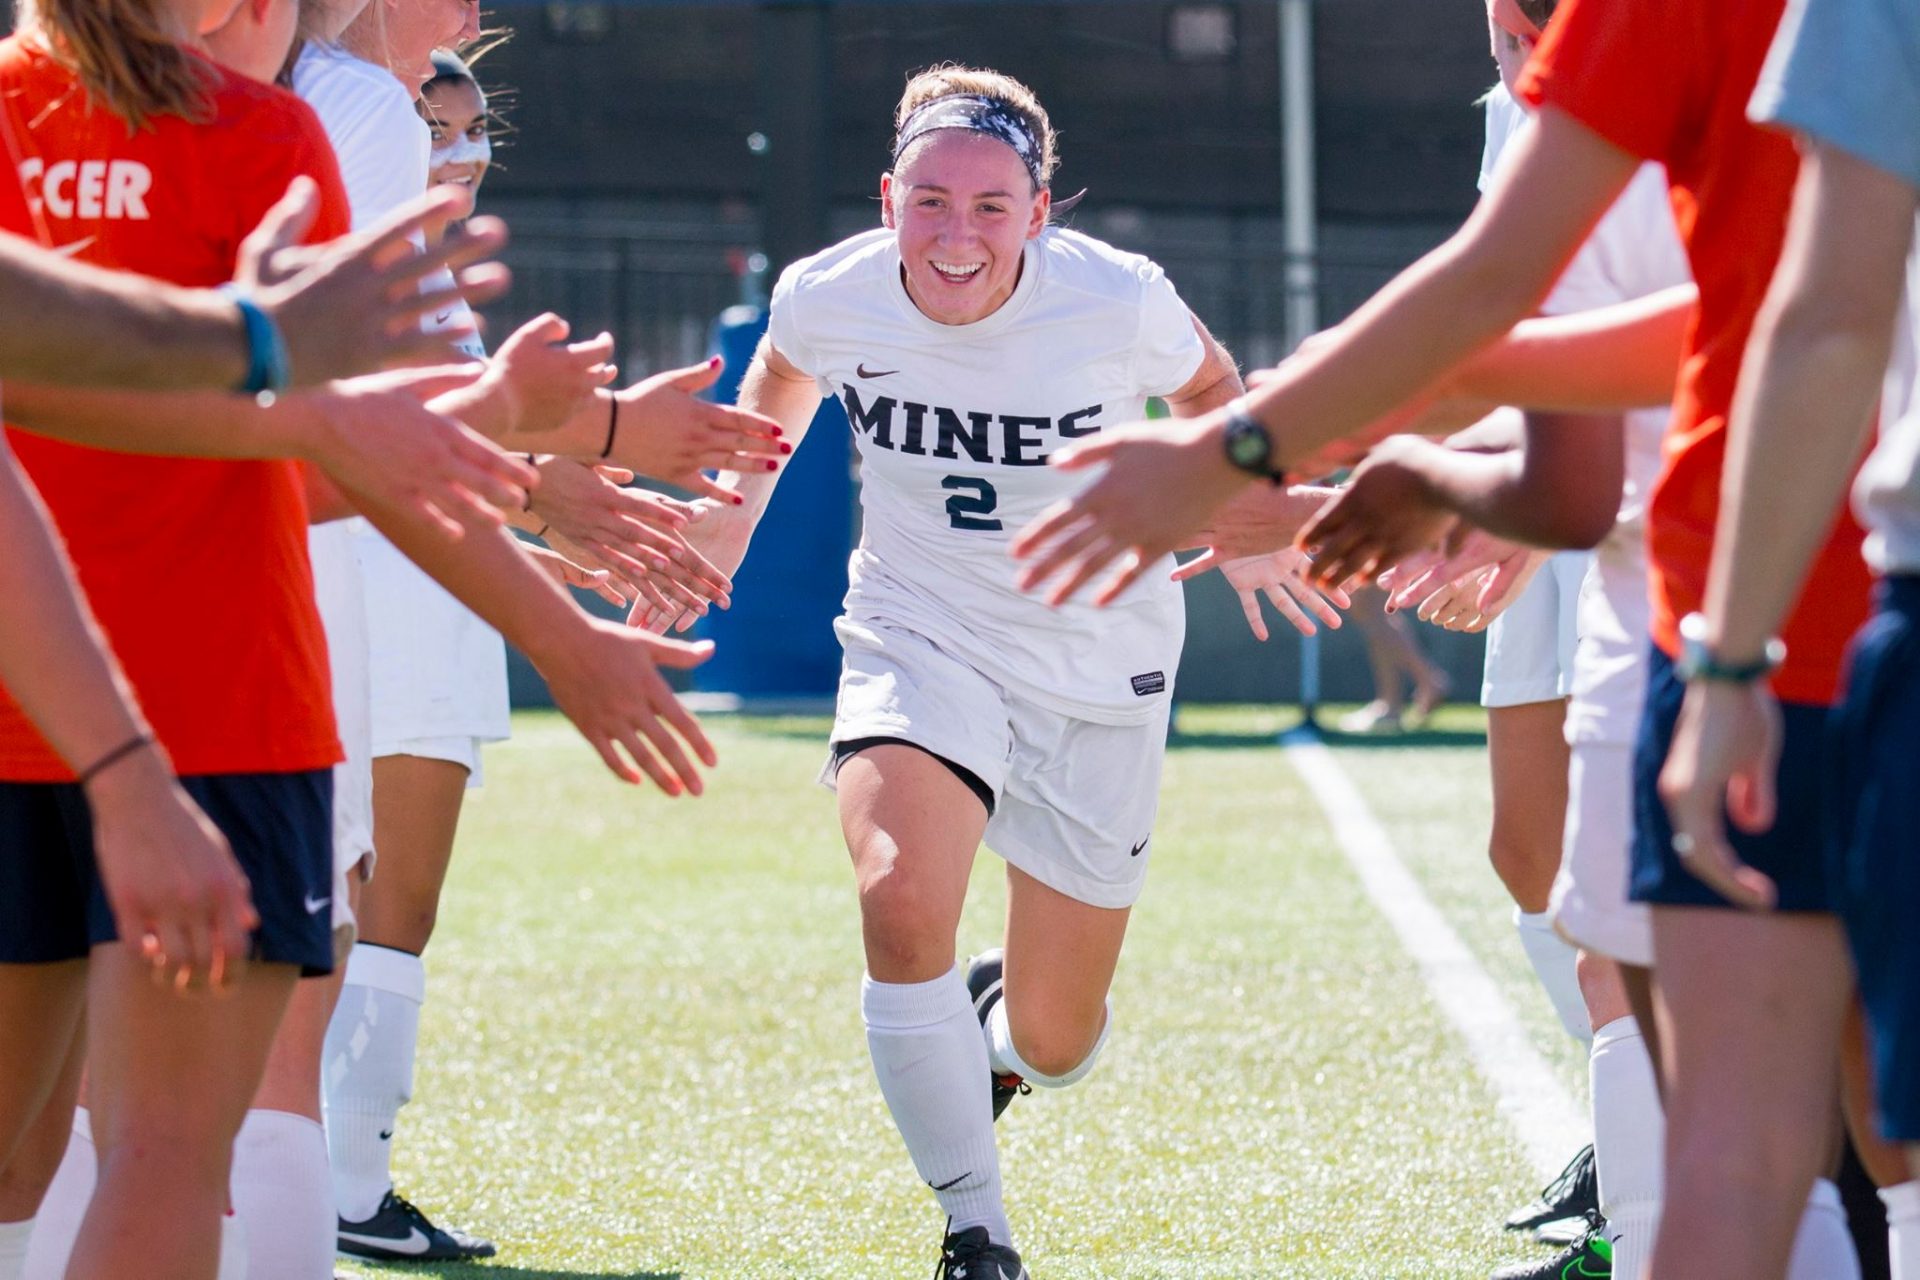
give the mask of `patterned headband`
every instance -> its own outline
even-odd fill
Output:
[[[991,136],[1012,148],[1026,166],[1034,186],[1040,188],[1046,185],[1041,172],[1041,147],[1025,118],[1006,101],[981,95],[953,95],[933,100],[912,112],[900,128],[893,155],[895,165],[909,145],[928,132],[945,129],[963,129]]]

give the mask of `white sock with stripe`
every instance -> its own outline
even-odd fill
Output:
[[[336,1211],[342,1220],[360,1223],[373,1216],[391,1186],[390,1151],[399,1111],[412,1097],[420,1008],[424,998],[425,970],[419,955],[362,942],[351,949],[343,990],[326,1035],[323,1062],[327,1138]]]
[[[0,1223],[0,1280],[23,1280],[28,1246],[34,1227],[34,1220],[30,1218],[23,1221]]]

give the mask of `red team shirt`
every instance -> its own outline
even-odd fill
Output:
[[[288,772],[325,768],[339,759],[325,650],[307,553],[308,514],[300,464],[284,461],[209,461],[116,454],[50,441],[9,428],[9,443],[49,507],[77,571],[78,578],[156,733],[180,774]],[[331,149],[316,116],[291,94],[209,66],[214,123],[200,126],[175,116],[153,117],[135,134],[110,112],[90,109],[72,74],[15,36],[0,42],[0,105],[20,183],[0,181],[0,230],[42,239],[80,259],[196,287],[230,280],[241,241],[299,173],[319,181],[323,205],[309,240],[332,239],[348,230],[348,205]],[[74,776],[0,687],[0,780],[57,782]]]
[[[1572,0],[1562,5],[1522,77],[1517,92],[1535,107],[1555,107],[1634,156],[1665,164],[1680,230],[1700,292],[1699,314],[1689,336],[1660,476],[1650,497],[1647,521],[1655,640],[1668,655],[1678,654],[1677,620],[1702,606],[1719,502],[1727,423],[1743,352],[1779,256],[1799,160],[1788,136],[1750,123],[1746,108],[1786,0]],[[1864,533],[1844,510],[1816,559],[1809,581],[1814,593],[1797,603],[1783,630],[1789,656],[1771,683],[1785,701],[1826,704],[1836,697],[1846,644],[1868,615],[1871,578],[1860,551]]]

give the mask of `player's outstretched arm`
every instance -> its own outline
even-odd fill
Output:
[[[1535,310],[1557,276],[1637,169],[1637,159],[1551,106],[1513,146],[1516,153],[1460,232],[1388,285],[1338,330],[1325,347],[1293,357],[1244,402],[1271,437],[1270,463],[1283,468],[1364,427],[1428,388]],[[1015,540],[1014,554],[1036,559],[1022,586],[1032,591],[1045,582],[1082,584],[1118,563],[1095,597],[1110,600],[1143,566],[1188,540],[1218,507],[1249,482],[1225,454],[1227,414],[1217,410],[1198,419],[1123,427],[1052,455],[1055,466],[1104,471],[1074,498],[1047,511]],[[1072,593],[1053,586],[1048,598],[1058,601]]]
[[[731,576],[743,561],[753,533],[769,502],[783,470],[755,465],[721,470],[709,484],[700,523],[689,533],[689,541],[718,569]],[[797,448],[819,407],[821,395],[812,377],[795,366],[763,337],[743,378],[738,399],[741,408],[778,427],[781,444]],[[657,631],[672,626],[685,631],[695,620],[694,613],[636,607],[628,621],[633,625]]]
[[[705,475],[706,470],[778,471],[780,459],[792,452],[793,441],[779,424],[745,405],[724,405],[697,398],[721,375],[722,361],[716,356],[701,364],[657,374],[618,391],[600,391],[550,434],[505,437],[509,444],[586,460],[610,462],[639,474],[719,501],[731,501],[732,492]]]
[[[246,881],[225,839],[179,786],[86,607],[64,556],[51,536],[44,509],[0,440],[0,563],[0,597],[11,604],[0,612],[0,680],[55,750],[80,776],[93,817],[97,858],[119,935],[180,990],[203,983],[222,988],[239,977],[249,953],[249,933],[258,924]]]
[[[499,524],[502,510],[520,510],[539,474],[519,457],[504,454],[457,420],[425,407],[424,401],[472,380],[480,367],[468,365],[375,374],[285,396],[265,407],[250,398],[217,392],[107,392],[15,384],[5,388],[8,420],[34,433],[99,448],[159,455],[246,459],[285,458],[308,461],[343,486],[374,494],[430,520],[454,538],[470,523]]]
[[[1624,429],[1620,415],[1528,414],[1522,448],[1486,452],[1465,441],[1443,443],[1412,436],[1396,436],[1375,447],[1337,498],[1299,532],[1299,545],[1314,549],[1316,581],[1369,580],[1406,557],[1432,546],[1459,521],[1516,542],[1555,548],[1596,546],[1614,526],[1624,478]]]
[[[412,560],[523,652],[546,679],[555,701],[615,775],[632,784],[649,777],[667,795],[702,794],[703,782],[695,760],[710,768],[718,763],[711,743],[659,674],[658,666],[691,667],[710,657],[713,645],[670,640],[586,615],[542,568],[535,565],[506,530],[475,530],[458,542],[445,539],[426,521],[369,493],[348,493],[364,515]]]
[[[547,541],[580,566],[606,570],[629,602],[642,599],[662,610],[706,612],[711,604],[730,607],[731,580],[687,541],[687,528],[704,517],[706,508],[629,486],[634,474],[623,468],[592,466],[566,458],[550,457],[538,460],[541,481],[527,510],[514,520],[515,525]]]
[[[463,335],[461,330],[423,331],[419,319],[464,299],[476,308],[504,292],[511,279],[506,267],[490,260],[506,242],[506,225],[495,217],[474,217],[452,231],[446,225],[471,211],[471,194],[444,185],[401,207],[375,227],[314,246],[301,243],[319,208],[318,189],[302,175],[242,244],[235,280],[277,324],[286,344],[291,385],[308,386],[394,366],[443,363],[453,356],[452,341]],[[451,283],[430,283],[443,272],[451,273]],[[415,246],[421,236],[432,246],[424,251]]]

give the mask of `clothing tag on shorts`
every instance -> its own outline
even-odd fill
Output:
[[[1166,687],[1166,680],[1163,671],[1156,671],[1133,676],[1131,682],[1135,695],[1143,697],[1163,692]]]

